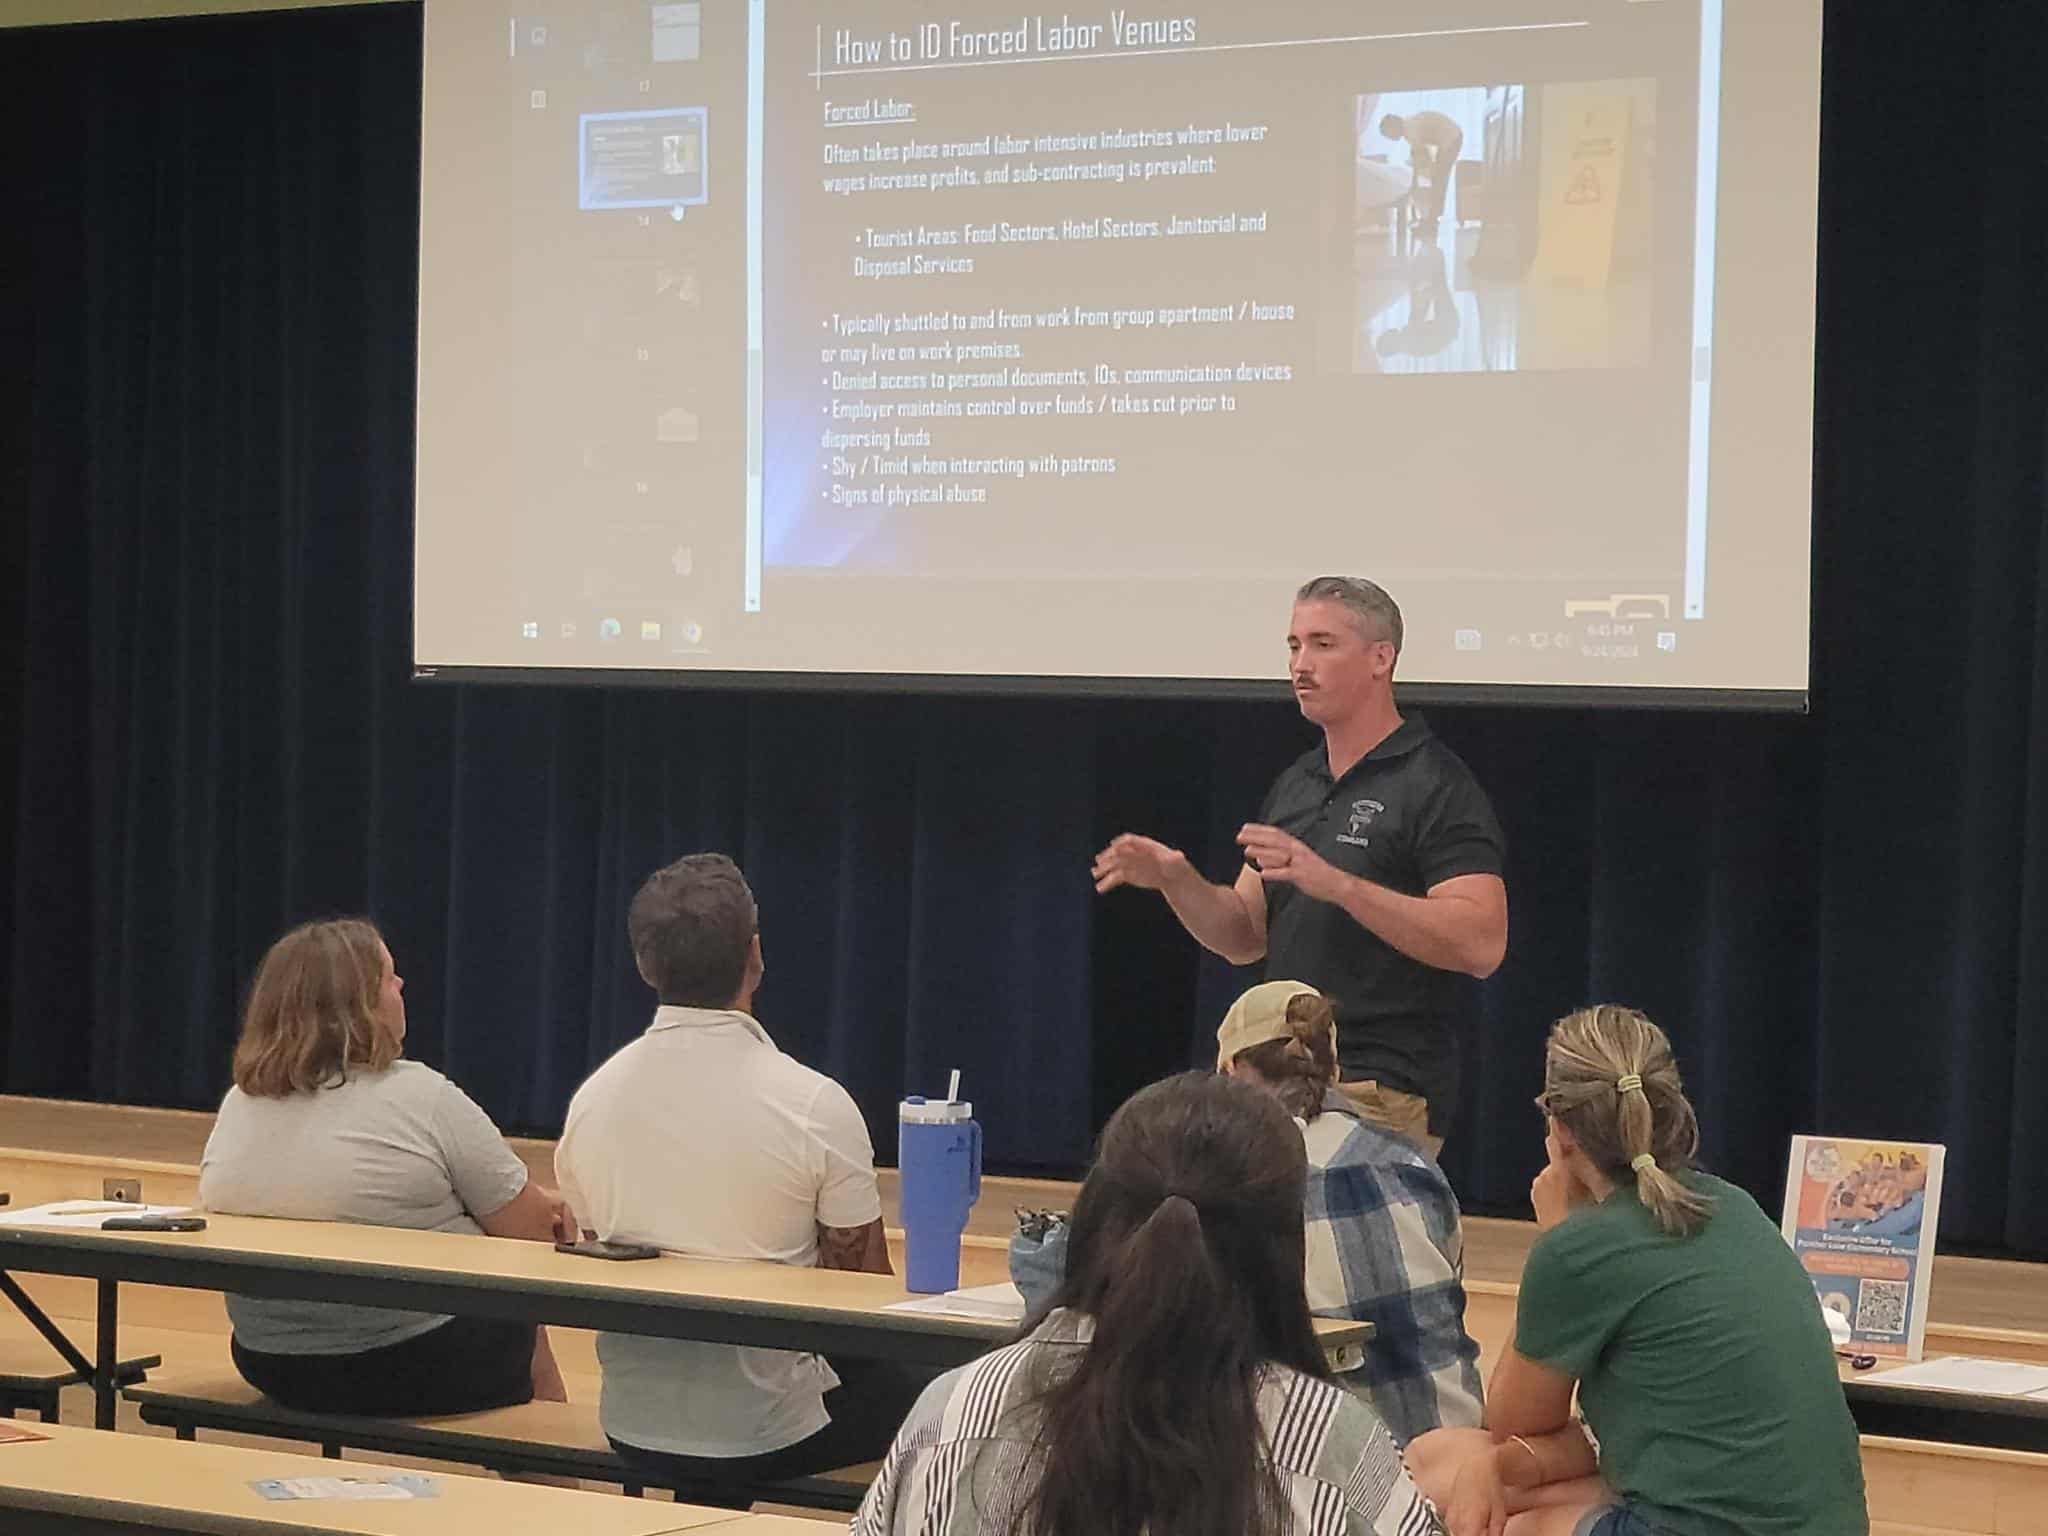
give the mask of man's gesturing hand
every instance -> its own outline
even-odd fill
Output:
[[[1102,893],[1125,885],[1148,890],[1161,890],[1177,870],[1186,866],[1186,857],[1182,852],[1154,839],[1126,832],[1118,836],[1097,855],[1091,870],[1097,892]]]
[[[1256,867],[1265,882],[1291,884],[1316,900],[1334,900],[1339,892],[1343,874],[1300,840],[1278,827],[1253,823],[1242,827],[1236,838],[1248,861]]]

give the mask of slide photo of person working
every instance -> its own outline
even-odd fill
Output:
[[[1352,260],[1355,307],[1349,366],[1357,374],[1642,367],[1649,359],[1651,308],[1651,189],[1655,166],[1656,81],[1642,78],[1569,83],[1484,85],[1359,94],[1353,111]]]

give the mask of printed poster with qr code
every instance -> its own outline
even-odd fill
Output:
[[[1945,1150],[1941,1145],[1810,1136],[1793,1137],[1781,1230],[1815,1285],[1821,1304],[1848,1322],[1854,1349],[1885,1358],[1918,1361],[1923,1352]]]

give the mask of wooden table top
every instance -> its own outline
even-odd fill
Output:
[[[19,1227],[0,1209],[0,1268],[42,1268],[163,1284],[182,1284],[378,1305],[377,1291],[427,1282],[466,1294],[514,1294],[533,1301],[538,1321],[579,1321],[566,1314],[551,1319],[546,1303],[639,1303],[667,1311],[856,1325],[869,1333],[920,1333],[986,1345],[1010,1334],[1010,1326],[992,1319],[889,1311],[889,1304],[912,1298],[896,1276],[678,1257],[615,1263],[556,1251],[548,1244],[460,1233],[210,1214],[200,1233],[111,1233],[90,1227]],[[384,1305],[406,1305],[406,1299],[391,1293]]]
[[[2048,1420],[2048,1397],[1977,1391],[1886,1380],[1886,1373],[1906,1367],[1910,1362],[1880,1357],[1875,1367],[1859,1370],[1837,1356],[1837,1374],[1850,1398],[1884,1396],[1935,1406],[2008,1417]],[[1929,1350],[1922,1363],[1947,1358],[1963,1358]]]
[[[154,1163],[196,1179],[200,1154],[216,1117],[211,1113],[0,1094],[0,1141],[31,1156],[52,1154],[98,1166],[119,1160]],[[1939,1330],[1982,1329],[2036,1336],[2034,1349],[2017,1348],[2003,1339],[1965,1343],[1962,1348],[2023,1358],[2048,1358],[2038,1344],[2048,1337],[2048,1269],[2040,1263],[1939,1254],[1936,1259],[1929,1326]],[[1511,1287],[1517,1284],[1535,1229],[1529,1220],[1480,1217],[1465,1215],[1466,1282]],[[1078,1186],[1070,1181],[989,1176],[984,1182],[983,1198],[970,1216],[969,1238],[1002,1239],[1012,1230],[1012,1205],[1071,1207]],[[541,1138],[507,1138],[543,1181],[552,1182],[553,1142]],[[878,1169],[888,1226],[900,1225],[895,1213],[896,1170]]]
[[[71,1426],[21,1425],[43,1439],[0,1444],[0,1509],[95,1519],[138,1529],[245,1536],[260,1532],[325,1533],[329,1536],[406,1536],[474,1531],[483,1536],[660,1536],[717,1525],[739,1530],[741,1518],[732,1511],[458,1475],[436,1475],[437,1497],[407,1501],[267,1500],[249,1486],[260,1479],[312,1477],[380,1477],[401,1469],[148,1435],[120,1434]]]
[[[717,1317],[856,1328],[866,1336],[938,1337],[969,1356],[1011,1338],[1016,1324],[1005,1319],[891,1310],[894,1303],[915,1299],[898,1277],[747,1261],[726,1261],[670,1256],[620,1263],[558,1252],[545,1243],[397,1228],[211,1214],[205,1231],[158,1233],[15,1225],[0,1209],[0,1267],[112,1276],[118,1279],[376,1303],[363,1289],[427,1283],[499,1304],[487,1309],[503,1316],[507,1295],[529,1304],[535,1320],[601,1326],[588,1318],[593,1307],[627,1302],[651,1310],[654,1326],[633,1329],[682,1337],[702,1336],[691,1320]],[[1317,1332],[1328,1348],[1369,1338],[1370,1324],[1318,1319]]]

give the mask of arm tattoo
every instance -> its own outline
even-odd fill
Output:
[[[820,1268],[889,1273],[886,1244],[879,1220],[859,1228],[838,1228],[819,1225],[816,1266]]]

